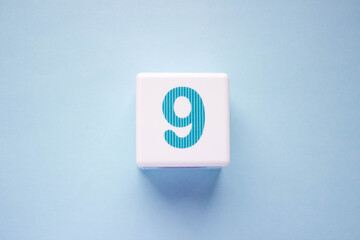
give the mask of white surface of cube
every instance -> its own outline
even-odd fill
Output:
[[[230,160],[229,97],[229,82],[228,75],[224,73],[139,73],[136,77],[136,161],[139,167],[145,168],[160,167],[219,167],[227,165]]]

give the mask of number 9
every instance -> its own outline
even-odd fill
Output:
[[[186,87],[178,87],[169,91],[166,95],[163,101],[162,108],[165,119],[172,125],[176,127],[185,127],[192,123],[192,129],[187,136],[183,137],[178,137],[173,130],[167,130],[165,133],[165,139],[168,144],[176,148],[187,148],[193,146],[200,138],[203,132],[204,127],[205,123],[205,111],[204,107],[203,102],[199,94],[194,90],[190,88]],[[187,97],[191,105],[191,112],[187,117],[181,118],[176,115],[174,111],[174,106],[175,100],[179,97]]]

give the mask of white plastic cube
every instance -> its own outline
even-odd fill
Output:
[[[139,73],[136,77],[136,161],[139,167],[143,168],[166,167],[219,167],[227,165],[230,159],[229,101],[229,82],[228,75],[224,73]]]

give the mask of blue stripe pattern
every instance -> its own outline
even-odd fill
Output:
[[[165,133],[165,139],[168,144],[176,148],[187,148],[193,146],[200,138],[203,132],[205,123],[205,110],[202,99],[198,93],[194,89],[187,87],[178,87],[169,91],[166,95],[163,101],[162,109],[166,120],[172,125],[176,127],[185,127],[192,123],[192,128],[188,135],[184,137],[178,137],[173,130],[167,130]],[[175,100],[179,97],[187,97],[191,105],[191,111],[189,115],[185,118],[181,118],[176,115],[174,111],[174,106]]]

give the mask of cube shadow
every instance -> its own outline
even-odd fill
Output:
[[[140,169],[141,172],[159,192],[164,197],[170,200],[190,199],[199,200],[208,200],[212,196],[218,180],[222,168],[183,168],[163,169],[159,169],[150,169],[146,170]]]

